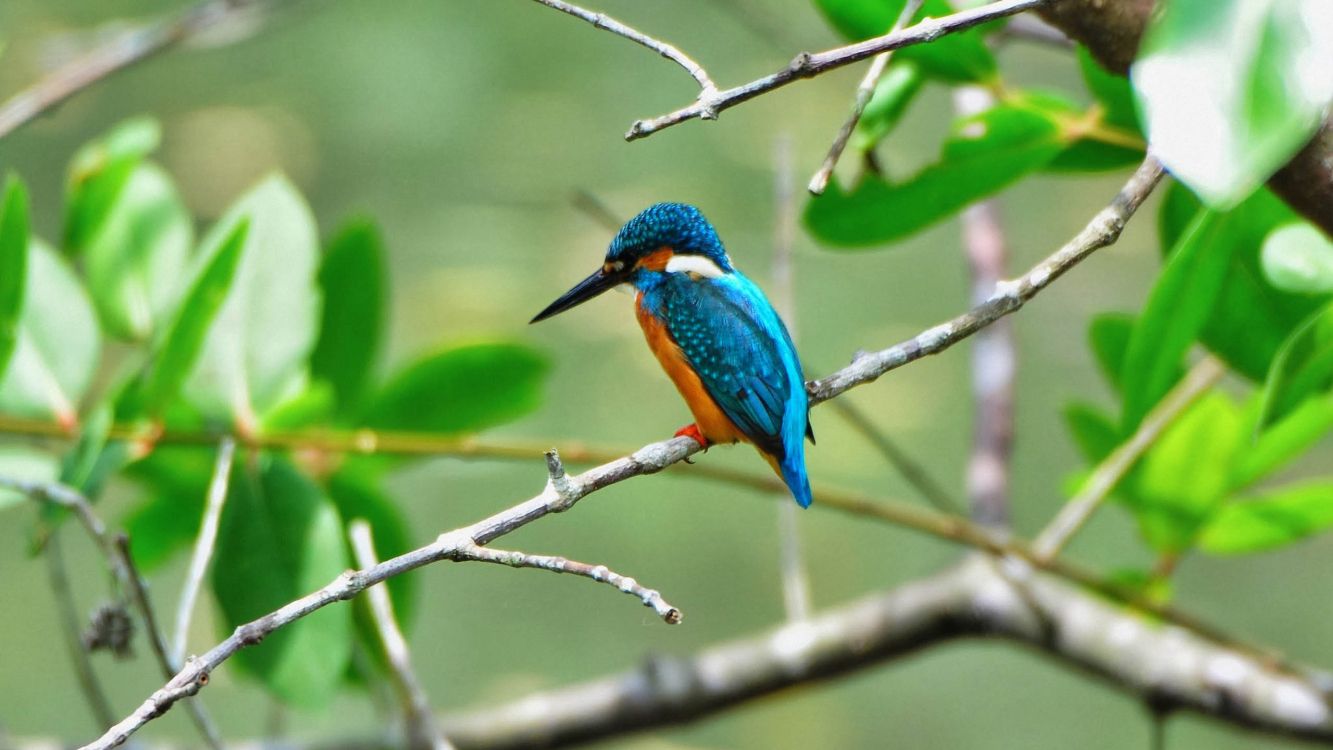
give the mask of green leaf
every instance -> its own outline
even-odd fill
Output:
[[[1239,409],[1224,395],[1210,392],[1198,401],[1169,427],[1141,461],[1133,478],[1133,491],[1121,496],[1135,513],[1145,540],[1157,551],[1171,553],[1184,551],[1191,546],[1202,524],[1206,522],[1230,489],[1231,467],[1245,440],[1245,421]]]
[[[545,358],[530,348],[512,343],[492,343],[467,345],[445,350],[417,361],[393,377],[369,403],[365,418],[365,426],[389,430],[426,431],[447,434],[471,432],[512,420],[536,408],[540,401],[540,387],[549,367]]]
[[[1279,348],[1297,327],[1328,299],[1285,292],[1271,285],[1260,268],[1259,252],[1264,239],[1276,227],[1300,220],[1288,207],[1266,190],[1262,190],[1233,210],[1220,216],[1221,223],[1212,242],[1231,246],[1231,265],[1222,289],[1199,340],[1236,371],[1255,381],[1263,381]],[[1201,208],[1199,202],[1182,186],[1174,183],[1168,191],[1159,216],[1163,254],[1179,242],[1179,235]]]
[[[818,240],[835,246],[860,247],[889,242],[910,235],[948,217],[977,200],[997,192],[1050,161],[1065,147],[1060,127],[1053,112],[1027,105],[1002,105],[955,122],[938,161],[903,183],[892,184],[878,177],[868,177],[853,192],[844,192],[834,180],[825,194],[809,201],[804,216],[805,225]]]
[[[1321,232],[1309,224],[1302,222],[1281,227],[1270,233],[1262,245],[1261,260],[1265,279],[1273,286],[1284,291],[1305,294],[1325,294],[1333,292],[1333,242]]]
[[[1240,456],[1233,474],[1232,489],[1242,489],[1270,474],[1295,459],[1333,430],[1333,395],[1317,398],[1307,399],[1281,420],[1263,430],[1253,445]]]
[[[329,479],[327,489],[341,516],[348,524],[357,519],[364,519],[370,525],[376,553],[381,562],[413,549],[407,522],[401,511],[379,488],[374,470],[363,470],[359,463],[350,461]],[[406,632],[415,614],[415,599],[418,582],[414,571],[390,579],[386,582],[397,620]],[[382,668],[387,665],[378,633],[371,615],[366,597],[358,597],[353,604],[357,638]],[[349,546],[348,554],[354,558]]]
[[[895,60],[886,68],[856,125],[853,135],[853,147],[862,152],[872,149],[894,129],[921,88],[924,78],[918,66],[908,62],[900,62]]]
[[[84,255],[84,265],[92,298],[107,332],[129,340],[147,340],[171,310],[180,292],[180,279],[185,273],[193,235],[192,221],[172,182],[163,170],[149,162],[137,165],[109,209],[97,232],[88,240]]]
[[[177,317],[170,323],[147,373],[142,394],[144,407],[150,415],[159,416],[178,396],[202,349],[210,328],[228,296],[242,255],[246,248],[249,224],[247,220],[241,220],[233,226],[230,234],[201,270],[179,307]]]
[[[1141,136],[1138,111],[1133,91],[1128,79],[1108,72],[1096,60],[1084,45],[1078,45],[1076,51],[1081,73],[1087,87],[1103,110],[1103,122]]]
[[[41,242],[29,243],[23,309],[20,316],[17,343],[8,368],[0,380],[0,411],[21,416],[43,419],[53,418],[68,427],[77,424],[77,407],[92,382],[100,355],[100,336],[95,315],[80,283],[63,260]]]
[[[1089,344],[1103,375],[1114,389],[1119,392],[1122,386],[1121,378],[1125,359],[1136,322],[1136,316],[1126,313],[1110,312],[1094,316],[1089,326]]]
[[[11,356],[17,344],[26,278],[26,270],[29,244],[28,203],[26,188],[16,176],[10,175],[6,181],[3,197],[0,201],[0,377],[4,374]]]
[[[195,447],[159,446],[148,456],[128,465],[124,474],[140,486],[137,505],[130,511],[124,523],[134,543],[135,562],[146,571],[156,569],[177,552],[189,548],[198,534],[206,501],[206,494],[214,469],[214,452]]]
[[[1082,402],[1075,401],[1066,405],[1063,412],[1067,426],[1085,460],[1090,464],[1099,464],[1123,441],[1115,420],[1101,408]]]
[[[1326,479],[1269,490],[1251,498],[1239,498],[1225,505],[1202,532],[1199,545],[1207,551],[1216,554],[1241,554],[1272,549],[1286,545],[1325,530],[1333,525],[1333,481]]]
[[[60,483],[76,488],[86,496],[96,498],[106,478],[120,466],[126,453],[123,443],[107,444],[114,414],[109,403],[103,403],[92,409],[82,425],[78,439],[62,460],[60,475]]]
[[[929,75],[950,83],[988,82],[995,80],[998,74],[996,62],[986,45],[979,27],[941,37],[928,44],[910,46],[894,52],[894,59],[915,62]],[[889,31],[903,10],[906,0],[815,0],[815,4],[832,26],[849,40],[858,41],[885,34]],[[947,0],[927,0],[914,18],[914,23],[926,17],[939,18],[953,13],[954,9]]]
[[[141,161],[159,145],[161,136],[160,125],[150,117],[130,119],[118,125],[101,138],[86,145],[78,151],[71,163],[68,179],[64,247],[72,255],[81,254],[109,217],[113,206]]]
[[[1264,388],[1263,403],[1259,423],[1261,427],[1272,424],[1288,414],[1307,398],[1327,391],[1333,384],[1333,302],[1320,310],[1294,332],[1275,357]]]
[[[1325,0],[1173,0],[1162,4],[1146,32],[1131,74],[1153,149],[1172,174],[1189,186],[1214,208],[1227,209],[1241,202],[1308,141],[1322,120],[1333,95],[1333,7]]]
[[[1220,292],[1230,264],[1231,244],[1217,242],[1223,224],[1212,211],[1199,214],[1171,252],[1129,340],[1121,374],[1124,397],[1123,431],[1131,434],[1146,414],[1171,388],[1179,377],[1184,356],[1203,328]]]
[[[312,377],[329,383],[334,388],[339,414],[346,416],[353,414],[362,401],[379,350],[385,293],[385,274],[382,244],[377,229],[371,222],[363,220],[347,224],[331,243],[323,259],[318,276],[324,300],[319,337],[311,356],[310,367]]]
[[[255,619],[327,584],[349,566],[337,511],[321,491],[286,461],[275,457],[262,457],[256,474],[239,465],[233,473],[220,527],[212,581],[227,630]],[[350,658],[352,633],[350,608],[331,605],[272,633],[258,646],[240,651],[235,658],[246,670],[258,675],[275,695],[293,704],[311,708],[325,707],[334,696]]]
[[[47,483],[56,481],[59,470],[59,463],[56,457],[47,452],[23,445],[2,445],[0,449],[0,476],[26,481]],[[27,503],[27,497],[19,492],[6,488],[0,488],[0,511]]]
[[[248,222],[240,263],[225,303],[218,312],[195,367],[185,386],[185,395],[203,415],[214,418],[229,418],[250,431],[264,411],[297,390],[306,378],[306,363],[316,340],[320,301],[315,279],[318,252],[315,222],[305,201],[284,177],[270,176],[242,197],[208,233],[201,256],[208,264],[224,249],[242,221]]]

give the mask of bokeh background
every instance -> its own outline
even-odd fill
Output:
[[[0,143],[0,168],[18,171],[32,187],[37,231],[56,237],[65,166],[75,148],[124,118],[147,113],[164,123],[163,161],[203,224],[266,172],[285,171],[306,195],[326,234],[352,214],[373,216],[384,233],[391,257],[392,315],[388,364],[447,342],[494,336],[522,339],[546,351],[556,364],[543,408],[492,435],[634,447],[672,434],[689,416],[642,342],[626,299],[613,294],[536,328],[530,316],[599,263],[610,233],[572,203],[577,191],[591,192],[624,217],[659,199],[694,202],[713,219],[737,264],[763,285],[769,280],[774,230],[774,153],[779,139],[790,138],[799,184],[814,170],[844,116],[860,69],[802,82],[724,113],[719,122],[691,122],[633,144],[621,140],[629,122],[689,103],[697,90],[679,68],[634,45],[531,2],[303,0],[272,16],[255,36],[224,46],[178,50],[117,75]],[[481,566],[435,566],[420,575],[421,607],[409,635],[427,692],[442,710],[492,702],[634,666],[651,653],[682,653],[759,630],[783,618],[777,559],[777,497],[693,479],[684,471],[621,484],[513,536],[506,545],[608,564],[661,590],[687,614],[683,626],[667,627],[634,602],[584,580]],[[629,748],[912,747],[953,748],[1143,748],[1150,723],[1141,703],[1051,661],[1005,644],[967,641],[763,700],[697,724],[608,743]],[[1062,481],[1079,466],[1058,412],[1071,397],[1107,400],[1083,337],[1093,312],[1140,307],[1158,265],[1152,202],[1119,243],[1084,264],[1015,317],[1020,365],[1012,514],[1018,533],[1033,534],[1062,502]],[[795,329],[812,376],[841,367],[857,349],[885,347],[966,308],[968,279],[955,221],[893,246],[858,252],[829,252],[797,232]],[[1179,604],[1239,633],[1316,664],[1332,665],[1333,540],[1323,538],[1254,558],[1186,558],[1175,582]],[[0,520],[0,733],[87,740],[95,729],[81,706],[42,563],[26,554],[30,520],[13,510]],[[683,48],[725,86],[771,72],[801,51],[839,43],[812,6],[802,0],[603,0],[595,6]],[[964,344],[848,395],[959,497],[970,438],[969,346]],[[957,557],[959,550],[913,533],[814,509],[799,514],[816,606],[832,605],[932,572]],[[0,5],[0,91],[8,96],[65,56],[132,21],[185,6],[162,0],[5,0]],[[546,479],[539,457],[525,463],[435,459],[396,475],[391,487],[421,542],[534,494]],[[1123,176],[1029,178],[1000,199],[1015,270],[1026,268],[1058,246],[1110,198]],[[261,688],[224,667],[204,695],[226,736],[355,737],[380,731],[365,695],[350,693],[319,715],[275,709]],[[821,440],[808,459],[815,479],[917,502],[901,478],[835,414],[821,409],[812,415]],[[909,170],[932,154],[951,116],[948,92],[936,87],[880,151],[890,170]],[[1123,510],[1102,511],[1070,554],[1107,569],[1150,562]],[[1082,91],[1072,57],[1016,42],[1000,53],[1002,69],[1014,82]],[[1177,717],[1168,729],[1170,748],[1289,747],[1193,717]],[[145,653],[135,662],[96,661],[119,713],[126,713],[161,682]],[[105,586],[101,561],[73,535],[68,547],[82,605],[91,607]],[[155,723],[146,736],[196,741],[182,711]],[[170,606],[184,570],[183,558],[153,578],[160,606]],[[761,470],[751,450],[720,448],[699,460]],[[204,607],[192,641],[197,651],[216,641],[218,625]],[[116,520],[131,506],[132,486],[113,490],[102,512]]]

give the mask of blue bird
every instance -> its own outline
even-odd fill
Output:
[[[812,499],[804,456],[804,438],[815,439],[808,420],[808,402],[801,365],[786,327],[761,290],[733,266],[716,231],[696,207],[678,203],[660,203],[647,208],[623,226],[609,246],[603,266],[544,309],[531,322],[542,321],[625,283],[634,287],[636,314],[649,346],[691,410],[696,422],[676,433],[694,438],[701,446],[742,441],[752,443],[783,480],[800,506],[807,507]]]

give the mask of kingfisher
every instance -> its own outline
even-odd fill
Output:
[[[655,203],[620,228],[609,247],[601,267],[537,314],[531,323],[547,319],[622,285],[630,287],[635,299],[636,316],[651,350],[682,396],[696,421],[675,434],[691,437],[705,449],[712,445],[744,441],[752,444],[784,482],[801,508],[810,506],[812,496],[804,459],[804,439],[814,440],[801,365],[786,327],[759,287],[734,267],[715,229],[696,206],[680,203]]]

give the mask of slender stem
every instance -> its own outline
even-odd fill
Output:
[[[1098,508],[1150,447],[1188,408],[1213,386],[1225,372],[1225,367],[1211,355],[1200,360],[1186,375],[1146,416],[1132,436],[1109,455],[1098,465],[1076,496],[1069,501],[1035,540],[1033,548],[1040,559],[1053,559],[1088,521]]]
[[[884,432],[875,426],[865,412],[846,399],[838,399],[830,402],[834,410],[850,425],[864,436],[890,463],[895,469],[932,507],[944,514],[962,515],[962,507],[924,467],[913,459]]]
[[[59,536],[61,529],[54,529],[46,541],[44,553],[48,566],[50,585],[59,611],[61,627],[81,691],[97,725],[104,729],[113,725],[115,719],[104,689],[95,672],[80,634],[80,618],[67,574]]]
[[[861,42],[818,53],[801,53],[783,69],[769,75],[735,87],[719,91],[703,90],[693,104],[658,117],[634,122],[625,136],[627,140],[634,140],[691,119],[714,119],[724,110],[801,79],[810,78],[883,52],[932,41],[944,35],[964,30],[980,24],[1042,6],[1054,0],[1001,0],[937,19],[927,19],[905,29]]]
[[[852,110],[840,128],[821,166],[808,184],[808,191],[815,195],[821,195],[825,190],[833,172],[878,84],[892,56],[892,49],[876,54],[869,69],[856,89]],[[919,10],[925,0],[908,0],[888,33],[900,32]]]
[[[409,747],[413,750],[451,750],[452,745],[436,725],[430,702],[412,667],[409,648],[394,614],[392,602],[384,585],[370,587],[366,592],[374,623],[385,651],[395,688],[399,694],[403,706]],[[355,519],[349,526],[349,536],[358,566],[369,569],[379,563],[375,549],[370,525],[363,519]]]
[[[216,541],[222,509],[226,499],[236,443],[229,436],[220,440],[214,470],[207,493],[205,508],[185,582],[178,605],[175,624],[175,635],[171,663],[178,665],[183,662],[186,655],[190,625],[195,605],[210,563]]]

